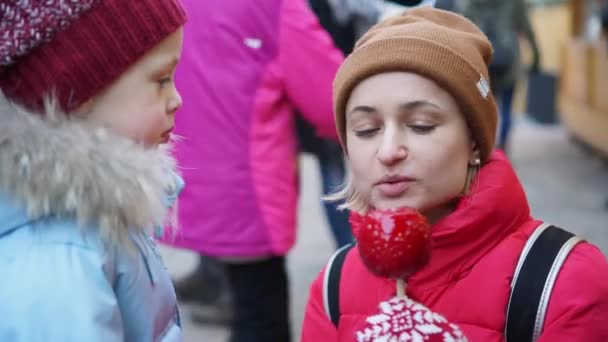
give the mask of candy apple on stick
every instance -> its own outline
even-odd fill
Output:
[[[350,222],[356,239],[359,252],[364,263],[371,272],[381,277],[397,279],[397,297],[405,297],[405,282],[409,276],[427,263],[430,257],[431,245],[431,229],[425,217],[415,209],[406,208],[399,209],[373,210],[364,215],[351,211]]]

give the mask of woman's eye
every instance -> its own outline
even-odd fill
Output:
[[[355,135],[359,137],[369,137],[371,136],[379,130],[378,128],[371,128],[373,129],[368,129],[355,131]]]
[[[423,134],[432,132],[436,127],[436,125],[409,125],[409,126],[414,132]]]

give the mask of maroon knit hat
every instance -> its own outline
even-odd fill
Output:
[[[48,95],[54,96],[63,110],[68,112],[76,108],[107,86],[147,52],[185,23],[187,15],[178,0],[54,0],[36,1],[0,0],[0,87],[8,98],[31,109],[41,109],[44,97]]]

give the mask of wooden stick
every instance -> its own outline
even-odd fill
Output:
[[[402,279],[397,279],[396,283],[397,291],[397,297],[403,298],[401,297],[406,297],[406,293],[405,290],[406,284],[404,280]]]

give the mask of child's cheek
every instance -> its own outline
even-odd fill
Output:
[[[167,130],[171,128],[172,123],[168,121],[167,117],[163,111],[157,109],[155,110],[150,110],[140,115],[141,119],[133,129],[137,131],[140,138],[145,145],[150,146],[157,145],[161,142],[163,133]]]

